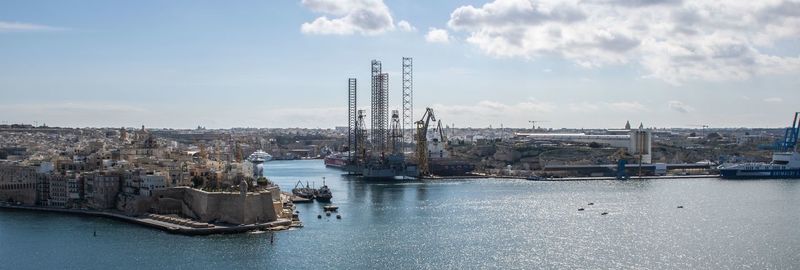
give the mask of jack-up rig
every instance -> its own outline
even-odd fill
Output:
[[[431,108],[427,108],[421,120],[413,121],[413,59],[405,56],[402,60],[402,111],[396,110],[389,111],[389,74],[382,72],[382,61],[372,60],[371,69],[370,130],[366,128],[366,110],[358,109],[357,96],[357,78],[348,78],[348,128],[347,145],[341,153],[326,157],[325,165],[342,168],[350,174],[362,176],[366,178],[423,177],[433,174],[444,175],[455,173],[463,175],[475,166],[451,160],[445,149],[447,140],[440,120],[437,124],[439,137],[428,141],[427,135],[431,121],[437,121]],[[410,150],[412,145],[416,145],[415,150]],[[435,154],[428,148],[434,148]]]
[[[325,162],[327,166],[339,167],[352,174],[370,178],[416,177],[419,175],[416,164],[405,159],[404,148],[410,144],[409,136],[405,134],[406,129],[410,129],[411,118],[413,114],[413,99],[412,58],[403,58],[403,111],[394,110],[389,113],[389,74],[382,72],[382,61],[372,60],[371,65],[371,81],[370,128],[366,129],[366,111],[358,109],[357,96],[357,78],[348,78],[348,133],[346,151],[326,158]]]

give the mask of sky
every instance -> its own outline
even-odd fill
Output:
[[[0,0],[0,124],[23,123],[73,127],[152,127],[175,128],[287,127],[328,128],[347,125],[347,78],[358,78],[358,107],[368,110],[370,60],[379,59],[389,76],[391,109],[401,109],[401,57],[414,58],[414,115],[418,119],[429,106],[444,123],[458,127],[528,127],[531,120],[541,121],[539,126],[555,128],[621,128],[626,121],[651,127],[782,127],[788,125],[800,101],[800,0],[562,0],[424,1],[412,0],[190,1]]]

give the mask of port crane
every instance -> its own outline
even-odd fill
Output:
[[[800,134],[800,112],[796,112],[792,124],[792,128],[785,128],[785,134],[782,140],[778,141],[777,144],[776,150],[784,152],[792,151],[796,151],[797,147],[798,137]]]
[[[432,108],[427,108],[421,119],[415,123],[416,125],[416,154],[418,165],[419,175],[429,175],[428,151],[427,138],[427,133],[429,125],[431,121],[437,121],[435,117],[434,112]],[[440,133],[441,131],[441,123],[439,122]]]
[[[532,124],[532,130],[535,131],[536,129],[536,123],[550,122],[546,120],[529,120],[528,122]]]
[[[445,147],[447,144],[447,138],[445,134],[444,130],[442,126],[442,122],[440,118],[437,122],[438,122],[437,127],[440,137],[440,142],[445,144]]]
[[[704,138],[705,138],[706,129],[710,127],[709,126],[705,124],[691,124],[687,126],[697,127],[701,127],[701,137]]]

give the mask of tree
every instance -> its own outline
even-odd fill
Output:
[[[270,181],[270,180],[265,177],[261,176],[256,181],[259,186],[270,186],[274,184]]]
[[[194,187],[203,187],[206,180],[199,176],[195,176],[191,179],[193,186]]]

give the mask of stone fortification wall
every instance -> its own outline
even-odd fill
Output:
[[[237,193],[219,192],[210,192],[184,187],[177,187],[153,191],[153,203],[150,208],[157,212],[168,213],[179,213],[202,222],[223,222],[235,224],[248,224],[268,222],[278,220],[276,206],[273,202],[273,192],[279,193],[279,190],[249,192],[245,195]]]

